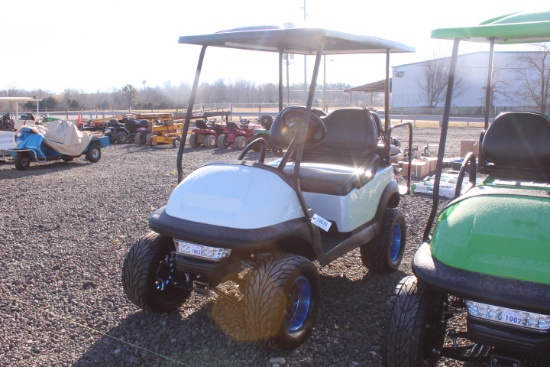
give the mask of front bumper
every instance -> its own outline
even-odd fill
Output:
[[[425,243],[416,251],[412,266],[415,276],[430,289],[462,298],[502,307],[550,315],[550,285],[530,282],[478,273],[451,267],[440,262],[432,257],[429,244]],[[550,333],[546,331],[537,331],[525,329],[517,326],[476,318],[468,316],[468,337],[473,341],[480,344],[528,353],[550,355]]]
[[[195,222],[174,217],[167,214],[164,206],[157,210],[150,216],[149,221],[150,228],[156,232],[171,237],[189,241],[209,246],[226,248],[241,252],[256,252],[268,251],[280,241],[285,238],[300,238],[309,242],[311,238],[305,218],[296,219],[281,223],[267,227],[255,229],[243,229],[224,227]]]

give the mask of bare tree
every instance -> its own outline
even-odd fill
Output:
[[[450,58],[439,58],[435,52],[434,54],[434,58],[425,62],[423,66],[423,72],[417,80],[417,84],[422,91],[422,99],[426,104],[430,108],[436,107],[445,100],[450,64]],[[457,66],[453,88],[453,96],[458,97],[463,91],[464,78],[462,76],[461,68]]]
[[[535,45],[539,52],[527,52],[518,54],[514,61],[515,83],[517,88],[514,94],[518,98],[524,98],[523,104],[530,103],[538,107],[538,112],[544,114],[550,105],[550,43],[543,43]],[[514,101],[520,105],[522,101]]]

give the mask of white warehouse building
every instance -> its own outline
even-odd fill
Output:
[[[457,63],[457,75],[456,80],[459,87],[454,89],[453,107],[459,107],[478,108],[484,105],[485,101],[489,52],[477,52],[468,54],[459,55]],[[517,58],[529,54],[537,54],[537,52],[517,52],[495,52],[493,62],[494,66],[493,75],[493,101],[492,106],[502,109],[534,105],[528,98],[520,96],[517,91],[525,80],[518,77],[518,71],[522,70],[521,63]],[[451,58],[443,58],[393,67],[391,103],[393,109],[425,107],[429,106],[426,96],[424,80],[427,72],[427,65],[431,62],[443,62],[447,69]],[[443,107],[443,101],[432,107]],[[445,77],[445,86],[447,78]]]

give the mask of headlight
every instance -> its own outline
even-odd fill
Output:
[[[550,330],[550,316],[536,313],[518,310],[481,303],[468,300],[465,300],[466,307],[469,314],[473,317],[501,323],[514,325],[540,331],[546,331]]]
[[[215,261],[220,261],[225,258],[229,256],[231,251],[230,249],[211,247],[193,243],[177,239],[173,239],[175,244],[178,252],[187,255],[207,259]]]

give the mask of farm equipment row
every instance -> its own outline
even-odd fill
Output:
[[[83,126],[81,130],[90,131],[100,131],[109,138],[111,144],[135,143],[141,145],[155,146],[159,144],[168,144],[178,148],[181,139],[183,120],[168,113],[144,114],[120,115],[105,119],[92,120]],[[191,130],[188,136],[188,141],[191,147],[222,148],[232,148],[241,151],[249,142],[261,137],[266,141],[268,150],[272,148],[269,142],[269,131],[274,118],[269,115],[264,115],[259,120],[260,124],[251,124],[249,120],[230,121],[231,111],[223,110],[203,111],[193,112],[191,118],[194,122],[195,128]],[[275,153],[282,153],[277,148]]]

